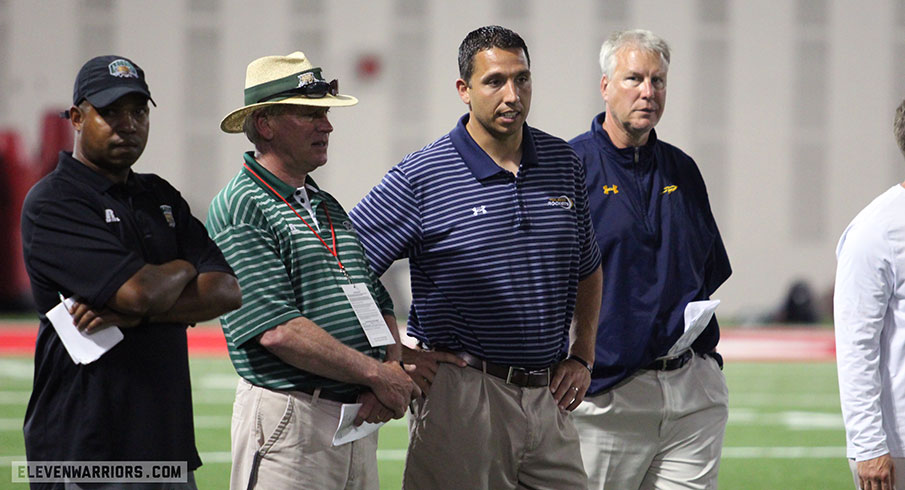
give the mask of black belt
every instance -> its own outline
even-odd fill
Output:
[[[694,355],[694,351],[690,349],[685,351],[681,354],[675,357],[663,359],[657,359],[643,368],[649,370],[671,371],[683,367]]]
[[[499,378],[505,380],[507,384],[512,384],[519,387],[534,388],[545,387],[549,386],[551,376],[551,372],[550,368],[537,369],[531,369],[514,366],[497,364],[486,361],[478,357],[465,352],[451,352],[456,356],[464,360],[468,366],[482,371]]]
[[[358,400],[359,392],[343,393],[338,393],[322,389],[318,395],[318,399],[324,399],[341,403],[356,403]],[[308,388],[299,388],[298,391],[314,396],[315,392],[318,388],[314,387]]]

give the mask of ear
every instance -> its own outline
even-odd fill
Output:
[[[72,105],[68,111],[70,123],[76,131],[80,131],[83,120],[83,116],[82,112],[79,107]]]
[[[456,88],[461,100],[466,104],[470,106],[470,95],[468,91],[469,88],[467,82],[463,79],[456,79]]]
[[[273,139],[274,133],[271,126],[271,121],[269,116],[263,115],[265,116],[260,115],[256,116],[252,116],[255,118],[255,127],[260,136],[266,141]]]
[[[609,81],[606,75],[604,74],[601,79],[600,84],[600,92],[604,100],[606,101],[607,97],[606,91]]]

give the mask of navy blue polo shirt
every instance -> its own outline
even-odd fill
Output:
[[[530,367],[546,367],[556,362],[567,348],[578,281],[593,273],[601,262],[589,217],[583,170],[574,152],[564,141],[525,125],[523,129],[523,155],[517,176],[501,168],[478,146],[465,129],[467,114],[451,132],[422,149],[407,156],[350,213],[374,271],[381,276],[395,259],[409,258],[413,300],[408,321],[408,333],[429,346],[465,351],[493,362]]]
[[[75,365],[44,314],[60,302],[59,295],[77,295],[95,307],[102,307],[143,264],[160,264],[182,258],[194,264],[199,273],[217,271],[233,273],[201,223],[192,216],[188,205],[174,188],[157,175],[130,173],[126,184],[116,184],[74,159],[69,152],[61,152],[57,168],[33,187],[25,199],[22,220],[23,252],[40,320],[35,353],[34,385],[26,413],[24,430],[27,459],[31,461],[127,460],[132,461],[186,461],[190,470],[202,465],[195,446],[185,324],[159,323],[123,329],[124,339],[92,364]]]
[[[688,302],[707,299],[731,274],[729,260],[711,210],[704,182],[694,160],[677,148],[658,139],[655,131],[651,131],[647,144],[641,147],[616,148],[602,128],[605,113],[594,118],[590,131],[570,141],[586,169],[591,213],[599,247],[603,258],[603,294],[597,334],[595,366],[589,391],[592,395],[607,389],[667,352],[684,331],[684,309]],[[718,323],[715,317],[692,346],[697,353],[713,352],[719,339]]]

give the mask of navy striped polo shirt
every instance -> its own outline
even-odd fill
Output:
[[[525,125],[523,131],[523,154],[517,177],[501,168],[478,146],[465,129],[469,117],[466,113],[452,131],[426,147],[405,157],[350,213],[373,270],[381,276],[396,259],[409,258],[413,300],[408,321],[408,334],[431,347],[465,351],[492,362],[529,367],[546,367],[558,361],[567,350],[578,282],[594,272],[601,261],[589,214],[583,167],[570,146],[560,139]]]

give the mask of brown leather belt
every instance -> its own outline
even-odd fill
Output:
[[[678,369],[684,366],[694,355],[693,350],[689,349],[675,357],[663,359],[658,359],[647,365],[644,369],[649,370],[669,371]]]
[[[514,366],[497,364],[486,361],[478,357],[465,352],[451,352],[456,356],[464,360],[468,366],[482,371],[486,373],[504,380],[508,384],[528,388],[536,388],[549,386],[551,375],[551,368],[535,369],[530,369]]]

